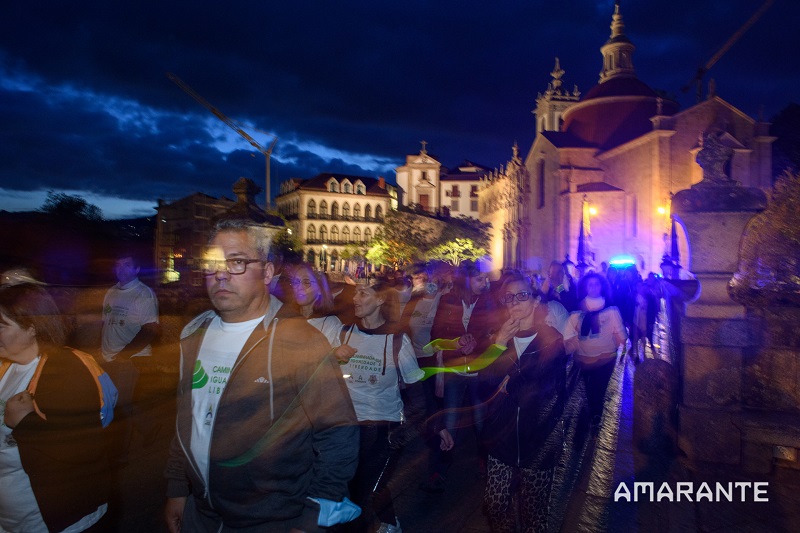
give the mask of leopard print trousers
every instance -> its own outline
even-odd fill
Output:
[[[544,470],[511,467],[488,455],[487,482],[484,497],[484,504],[493,533],[513,533],[517,531],[518,520],[522,532],[527,533],[542,532],[546,531],[550,504],[550,496],[553,480],[554,469]]]

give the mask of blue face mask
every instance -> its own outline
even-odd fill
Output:
[[[438,286],[437,284],[432,282],[428,282],[425,286],[425,290],[428,295],[434,295],[438,290]]]

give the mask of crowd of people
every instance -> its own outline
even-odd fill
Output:
[[[440,262],[412,265],[404,271],[359,281],[332,282],[308,263],[277,264],[270,252],[271,232],[246,220],[228,219],[217,222],[201,269],[212,308],[191,320],[180,333],[180,364],[175,431],[169,453],[165,515],[168,531],[270,531],[399,532],[402,528],[389,488],[411,426],[428,442],[427,472],[418,489],[432,493],[448,491],[448,470],[470,430],[476,436],[475,475],[484,485],[484,509],[493,531],[545,531],[553,526],[553,495],[564,480],[556,473],[578,425],[590,439],[601,423],[609,380],[626,349],[635,362],[654,346],[653,327],[657,305],[654,275],[643,281],[635,267],[601,269],[578,276],[570,264],[553,261],[542,278],[509,269],[492,282],[486,262],[469,260],[456,267]],[[123,251],[115,262],[116,285],[107,292],[102,311],[103,333],[96,360],[67,347],[68,329],[46,287],[22,268],[3,274],[0,298],[0,531],[107,531],[110,482],[105,474],[112,463],[125,463],[134,429],[148,442],[155,428],[135,426],[137,406],[133,400],[140,358],[148,357],[159,329],[158,304],[153,291],[138,279],[139,260]]]

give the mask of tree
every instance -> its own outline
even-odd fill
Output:
[[[442,245],[458,239],[467,239],[473,241],[476,247],[483,248],[488,248],[490,241],[490,237],[491,223],[485,223],[470,217],[462,215],[461,216],[449,219],[444,229],[439,237],[437,244]]]
[[[440,260],[448,263],[456,267],[459,266],[462,261],[469,260],[475,261],[487,255],[487,251],[481,247],[477,247],[471,239],[457,238],[451,241],[441,244],[430,250],[427,256],[429,260]]]
[[[376,236],[379,239],[389,242],[396,243],[407,248],[412,248],[420,254],[424,254],[429,248],[435,244],[432,240],[430,233],[425,231],[423,226],[418,221],[418,215],[392,210],[389,211],[386,215],[384,223]]]
[[[391,241],[379,237],[374,239],[370,244],[370,248],[366,255],[367,260],[373,264],[390,266],[395,268],[400,267],[412,261],[418,252],[418,250],[406,243]]]
[[[284,263],[296,263],[302,261],[303,257],[302,246],[302,241],[287,227],[285,227],[278,232],[273,241],[273,250],[275,254],[282,258]]]
[[[52,191],[48,191],[46,200],[39,210],[58,218],[75,219],[79,219],[92,222],[99,222],[103,220],[102,213],[99,207],[89,203],[82,197],[75,195],[69,195],[65,193],[55,193]]]

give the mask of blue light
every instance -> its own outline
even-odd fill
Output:
[[[614,257],[609,260],[609,264],[612,266],[627,266],[634,265],[636,261],[632,256],[624,255],[620,255]]]

